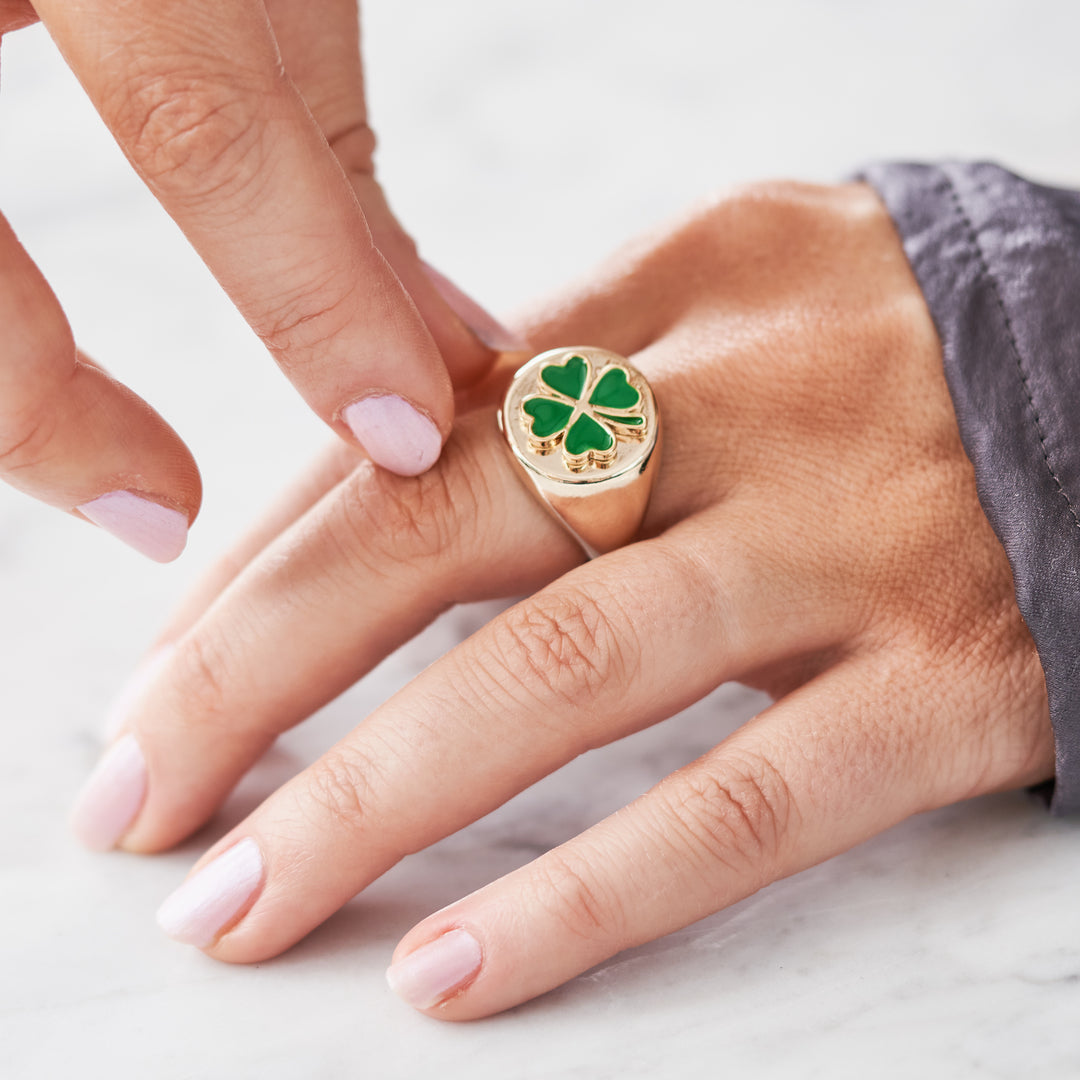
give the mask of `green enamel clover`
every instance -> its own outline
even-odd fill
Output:
[[[619,438],[641,438],[645,433],[646,422],[642,412],[642,393],[630,382],[628,370],[620,365],[609,364],[594,378],[590,361],[579,355],[572,355],[564,363],[544,365],[539,372],[539,393],[525,398],[522,403],[523,421],[529,432],[531,449],[546,454],[561,444],[566,465],[573,471],[581,471],[590,464],[602,468],[614,462]]]

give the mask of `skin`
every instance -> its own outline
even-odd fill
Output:
[[[453,420],[452,382],[465,386],[487,372],[496,357],[445,303],[423,270],[414,244],[394,217],[374,176],[374,136],[367,120],[356,0],[242,0],[225,4],[201,0],[0,0],[0,37],[41,20],[139,174],[182,229],[301,395],[347,444],[359,445],[339,413],[347,404],[372,393],[398,393],[431,418],[444,437]],[[199,474],[189,449],[155,410],[79,351],[57,299],[8,224],[0,215],[0,479],[68,512],[112,489],[136,490],[195,519],[202,495]]]
[[[216,843],[199,866],[247,836],[258,842],[267,872],[251,904],[206,951],[225,962],[261,961],[289,947],[404,856],[469,823],[582,752],[664,719],[729,679],[767,689],[776,704],[611,818],[420,923],[397,946],[396,961],[450,929],[465,927],[483,948],[481,971],[427,1012],[454,1021],[485,1016],[539,995],[619,951],[670,932],[825,859],[922,810],[1051,777],[1054,751],[1041,667],[1014,599],[1008,561],[981,511],[943,377],[939,341],[890,220],[869,188],[779,184],[732,191],[631,245],[579,284],[537,308],[520,326],[538,348],[595,343],[625,353],[650,379],[664,416],[666,449],[639,541],[589,563],[519,481],[493,419],[506,370],[470,395],[438,467],[414,480],[381,473],[347,447],[337,447],[197,591],[161,638],[176,648],[126,719],[149,763],[148,796],[121,847],[149,853],[173,846],[209,819],[235,783],[278,734],[333,697],[454,602],[531,593],[428,669]]]

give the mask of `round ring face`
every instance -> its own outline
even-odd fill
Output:
[[[659,428],[655,399],[645,378],[621,356],[602,348],[558,348],[536,356],[517,372],[504,400],[499,423],[519,463],[546,480],[576,485],[600,483],[643,470],[655,446]]]

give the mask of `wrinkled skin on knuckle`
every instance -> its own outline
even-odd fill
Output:
[[[352,747],[337,746],[311,766],[301,799],[310,809],[303,815],[317,824],[320,829],[326,829],[326,817],[331,820],[335,827],[357,832],[369,824],[375,802],[380,766],[374,758]]]
[[[579,856],[569,855],[556,848],[536,862],[530,881],[529,894],[524,903],[526,910],[535,907],[550,914],[570,935],[589,944],[619,949],[626,935],[626,919],[620,898],[610,890],[602,889],[600,877],[586,865],[581,864]]]
[[[183,686],[184,704],[182,722],[196,729],[209,729],[225,738],[237,734],[242,718],[242,710],[234,710],[237,665],[235,661],[241,650],[236,648],[210,625],[184,637],[169,660],[177,685]]]
[[[627,628],[620,616],[616,599],[596,589],[589,593],[564,587],[521,603],[506,612],[495,628],[488,663],[496,666],[499,681],[520,692],[526,701],[588,708],[588,703],[607,685],[625,685],[629,677],[627,650]]]
[[[155,189],[170,196],[189,199],[224,198],[241,190],[259,170],[259,164],[267,152],[259,119],[268,97],[278,89],[263,78],[245,75],[241,70],[213,71],[177,62],[173,67],[157,62],[144,71],[118,80],[101,105],[103,114],[140,173]]]
[[[325,364],[334,344],[357,318],[357,300],[354,282],[365,275],[358,267],[356,273],[343,275],[338,265],[334,266],[318,274],[290,266],[287,291],[269,300],[260,299],[258,311],[252,314],[250,324],[268,350],[287,373],[294,375]],[[373,290],[384,286],[369,280],[365,287]],[[384,305],[389,312],[392,300]]]
[[[475,467],[472,453],[452,437],[435,467],[418,477],[400,477],[365,461],[346,482],[341,492],[340,545],[367,572],[400,573],[402,564],[432,568],[453,562],[460,552],[486,547],[486,539],[477,533],[478,521],[487,517],[488,494],[482,472]]]
[[[53,460],[51,451],[58,428],[59,416],[52,410],[43,405],[32,413],[18,418],[6,418],[0,430],[0,472],[9,482],[18,488],[20,473],[35,470]]]
[[[17,474],[51,461],[54,438],[63,419],[58,403],[62,401],[78,371],[74,341],[70,330],[65,323],[37,329],[42,338],[38,344],[39,356],[52,358],[42,362],[43,376],[34,376],[31,385],[17,385],[8,390],[0,412],[0,472],[17,484]]]
[[[721,770],[706,772],[695,769],[676,775],[663,793],[668,841],[681,855],[699,861],[705,881],[731,875],[760,887],[774,877],[774,868],[782,862],[799,820],[799,813],[783,773],[762,755],[728,755]]]

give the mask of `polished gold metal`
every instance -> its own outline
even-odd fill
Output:
[[[630,542],[640,529],[659,462],[661,428],[655,397],[645,377],[617,353],[594,347],[552,349],[529,360],[516,374],[506,394],[498,417],[500,429],[529,487],[592,558]]]

